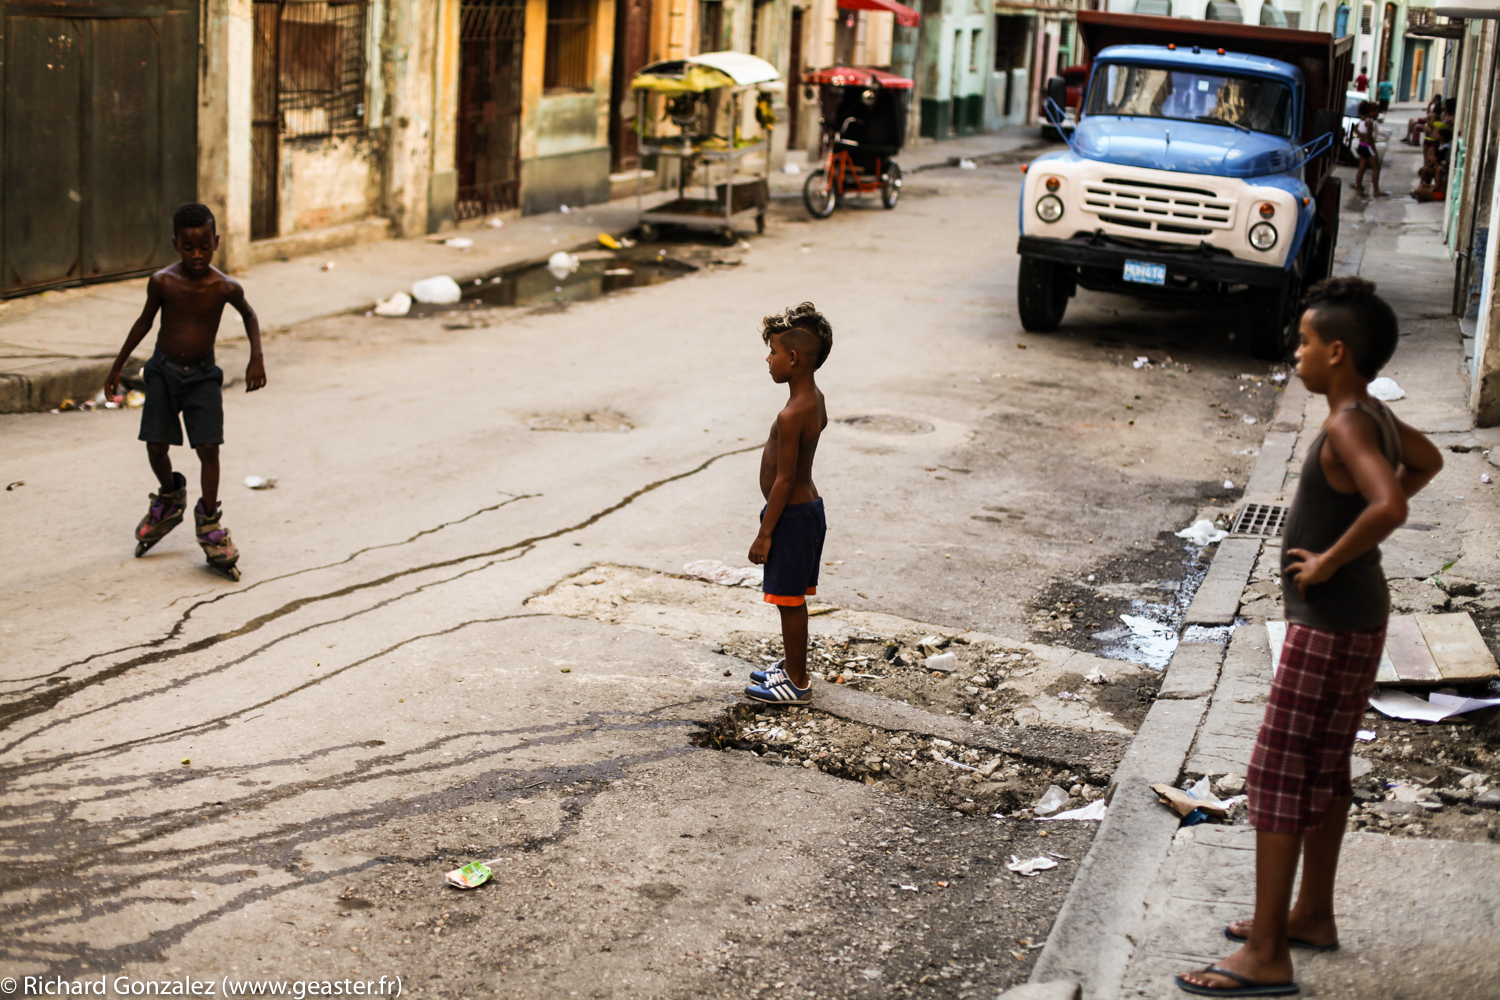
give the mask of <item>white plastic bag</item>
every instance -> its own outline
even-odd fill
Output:
[[[1201,547],[1217,543],[1228,536],[1228,532],[1216,528],[1213,522],[1205,519],[1197,521],[1189,527],[1175,533],[1176,537],[1182,538],[1189,541],[1194,545]]]
[[[420,280],[413,284],[411,293],[413,298],[418,302],[430,304],[453,304],[459,302],[462,297],[461,289],[453,278],[443,275]]]
[[[400,317],[408,314],[412,305],[412,298],[407,293],[398,291],[388,299],[378,301],[373,310],[376,315],[391,317]]]

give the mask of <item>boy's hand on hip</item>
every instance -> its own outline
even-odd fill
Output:
[[[267,380],[263,360],[260,356],[252,356],[246,370],[246,391],[250,392],[262,388],[267,384]]]
[[[771,536],[758,535],[755,541],[750,548],[748,558],[752,564],[761,565],[766,564],[771,548]]]
[[[1293,548],[1287,551],[1293,560],[1288,564],[1287,570],[1300,594],[1305,597],[1308,587],[1325,582],[1333,575],[1335,568],[1328,565],[1322,554],[1302,549]]]

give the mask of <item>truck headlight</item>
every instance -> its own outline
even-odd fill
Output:
[[[1036,213],[1044,222],[1053,223],[1059,220],[1064,213],[1064,205],[1059,197],[1049,194],[1040,198],[1036,204]]]
[[[1251,227],[1248,234],[1249,243],[1257,250],[1266,251],[1274,247],[1279,236],[1276,229],[1270,222],[1259,222]]]

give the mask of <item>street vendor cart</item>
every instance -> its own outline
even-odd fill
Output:
[[[728,245],[736,241],[736,232],[753,226],[757,232],[764,232],[769,185],[771,127],[775,120],[767,94],[785,90],[776,68],[761,58],[743,53],[726,51],[655,63],[637,71],[631,82],[637,97],[636,127],[641,155],[658,157],[658,170],[662,170],[662,158],[678,158],[678,198],[646,210],[640,172],[636,175],[640,237],[648,241],[655,238],[661,225],[671,225],[714,230]],[[665,96],[666,116],[680,131],[680,135],[652,136],[646,134],[647,95],[653,93]],[[741,139],[740,126],[748,99],[754,101],[759,135]],[[741,176],[736,173],[743,161],[759,152],[761,163],[759,176]],[[689,176],[701,173],[703,197],[689,196]],[[715,122],[726,122],[725,135],[714,134]]]

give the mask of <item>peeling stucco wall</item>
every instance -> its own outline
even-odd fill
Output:
[[[365,133],[347,136],[292,139],[283,142],[281,151],[280,232],[282,236],[365,219],[379,213],[383,194],[382,143],[378,134]]]

